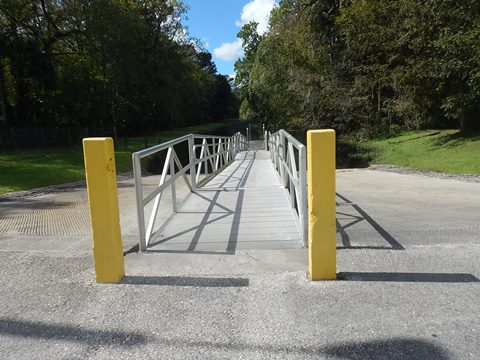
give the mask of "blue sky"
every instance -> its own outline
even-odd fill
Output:
[[[266,31],[268,22],[268,15],[275,3],[275,0],[184,0],[185,4],[189,7],[184,23],[188,29],[191,36],[201,40],[212,54],[219,73],[229,75],[234,74],[234,65],[235,61],[242,53],[241,42],[237,39],[236,35],[244,23],[254,20],[259,23],[258,31],[262,33]]]

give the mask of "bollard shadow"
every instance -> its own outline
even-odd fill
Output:
[[[85,329],[78,326],[71,325],[49,324],[40,322],[8,319],[0,319],[0,335],[37,339],[83,343],[89,346],[102,346],[131,347],[141,345],[151,341],[146,335],[134,332],[117,331],[109,330]]]
[[[338,215],[342,215],[351,218],[351,222],[345,225],[341,225],[337,217],[336,222],[337,233],[339,233],[342,241],[342,246],[337,248],[337,250],[348,249],[359,249],[382,250],[404,250],[405,248],[387,231],[379,224],[358,205],[354,203],[344,196],[336,192],[336,196],[345,202],[345,205],[351,206],[359,215],[354,215],[336,211]],[[365,220],[388,244],[388,246],[352,246],[350,237],[346,230],[347,228]]]
[[[420,283],[424,282],[429,283],[473,283],[480,282],[478,278],[471,274],[467,273],[411,273],[397,272],[399,273],[391,272],[340,272],[336,275],[338,280],[367,282],[416,282]]]
[[[214,287],[212,288],[221,287],[249,287],[249,278],[228,278],[196,277],[166,276],[127,276],[122,280],[122,284],[131,285],[150,285],[163,286],[186,287]]]

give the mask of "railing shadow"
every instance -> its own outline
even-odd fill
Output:
[[[241,187],[245,186],[248,179],[256,157],[256,153],[254,151],[251,158],[247,158],[249,152],[245,152],[244,158],[239,162],[234,165],[232,164],[229,166],[231,167],[235,166],[235,168],[224,180],[221,184],[213,186],[214,188],[205,185],[198,190],[204,191],[207,190],[214,191],[218,191],[219,189],[223,189],[231,191],[238,191]],[[234,177],[237,173],[248,160],[248,162],[240,177]],[[212,186],[211,181],[208,185]],[[217,175],[218,177],[221,173]],[[231,181],[231,184],[228,182]]]
[[[193,252],[197,244],[204,229],[207,225],[215,222],[225,218],[235,213],[226,207],[225,207],[217,202],[219,196],[221,191],[217,191],[211,200],[197,192],[192,194],[193,196],[197,196],[201,198],[209,203],[208,207],[203,216],[198,226],[194,226],[179,232],[172,235],[153,242],[148,247],[153,247],[160,244],[165,243],[170,240],[174,239],[179,236],[186,234],[190,232],[195,231],[190,245],[186,252]],[[221,215],[211,220],[210,217],[214,212],[213,211],[215,207],[220,207],[224,212],[220,213]],[[154,237],[158,237],[160,234],[156,233]],[[178,213],[182,213],[180,210]]]
[[[346,205],[349,205],[358,212],[359,216],[337,212],[337,214],[352,217],[353,221],[346,225],[341,225],[337,218],[336,222],[337,232],[340,234],[343,246],[337,248],[338,250],[347,249],[360,249],[383,250],[404,250],[405,248],[389,233],[358,205],[354,203],[344,196],[336,193],[337,197],[344,201]],[[390,246],[352,246],[350,237],[346,231],[347,228],[362,221],[367,221],[375,230]]]
[[[228,189],[231,191],[237,191],[237,198],[235,208],[236,209],[232,210],[218,203],[218,201],[221,191],[217,189],[211,200],[199,192],[203,189],[200,189],[191,195],[197,196],[208,202],[208,207],[198,225],[181,231],[160,240],[153,241],[149,247],[148,252],[165,253],[186,253],[209,254],[220,255],[218,254],[231,255],[235,254],[238,240],[238,234],[242,209],[244,201],[244,190],[240,189],[246,184],[255,160],[255,152],[252,158],[248,159],[248,163],[238,181],[235,189]],[[218,251],[197,251],[196,249],[200,241],[203,232],[206,226],[215,222],[231,216],[233,216],[229,234],[227,239],[226,250],[222,252]],[[153,249],[157,245],[163,244],[180,236],[191,232],[194,231],[191,242],[186,250],[165,250]],[[220,186],[220,188],[224,186],[241,167],[247,159],[245,157],[237,166],[227,178],[223,182]],[[214,213],[215,207],[219,207],[226,212],[212,220],[211,217]],[[160,234],[155,234],[156,238]],[[178,214],[182,213],[181,209]]]

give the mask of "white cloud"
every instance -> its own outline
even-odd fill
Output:
[[[268,29],[268,24],[271,10],[277,5],[276,0],[250,0],[242,9],[240,20],[236,21],[236,25],[240,27],[252,21],[258,22],[257,32],[260,34],[264,34]],[[235,41],[223,43],[220,47],[214,49],[213,53],[215,57],[225,61],[230,61],[235,60],[243,55],[242,40],[237,38]]]
[[[252,0],[244,6],[242,10],[241,17],[235,24],[240,27],[252,21],[259,23],[257,30],[259,34],[264,34],[268,29],[268,23],[270,15],[271,10],[276,6],[275,0]]]
[[[234,60],[243,55],[242,40],[237,38],[234,42],[230,42],[224,43],[219,47],[214,49],[213,52],[214,56],[218,58],[226,61],[230,61]]]

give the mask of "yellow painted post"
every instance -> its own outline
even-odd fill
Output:
[[[308,179],[308,219],[309,229],[308,233],[309,255],[309,275],[311,280],[336,280],[336,197],[335,170],[336,166],[335,153],[335,130],[313,130],[307,132],[307,157]]]
[[[124,261],[119,219],[119,213],[113,138],[84,138],[83,143],[85,167],[93,240],[93,248],[96,278],[96,282],[109,283],[119,283],[123,278],[125,273],[124,268]]]

